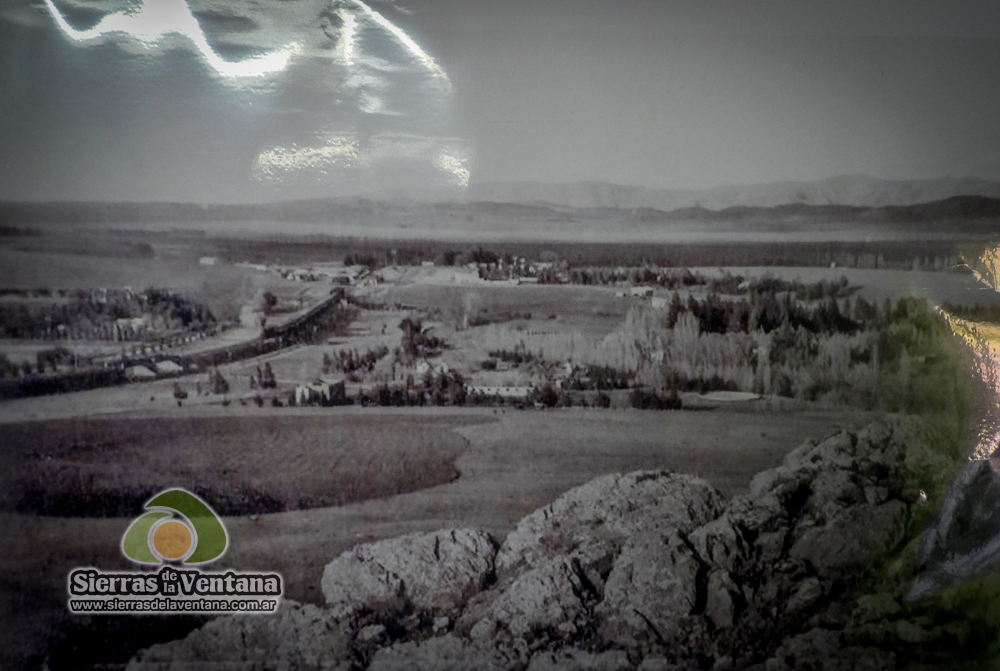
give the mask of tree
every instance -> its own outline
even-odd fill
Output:
[[[270,314],[277,305],[278,303],[278,299],[271,291],[265,291],[262,298],[263,304],[263,310],[265,314]]]
[[[229,392],[230,388],[229,383],[216,368],[210,377],[210,381],[212,388],[212,392],[216,394],[225,394]]]
[[[673,293],[667,316],[668,328],[672,328],[676,325],[678,317],[684,308],[679,292],[675,290]]]
[[[422,325],[419,321],[406,317],[400,322],[399,327],[402,331],[401,344],[401,348],[403,352],[409,360],[415,359],[418,354],[418,337],[421,333]]]
[[[537,392],[536,401],[548,407],[554,407],[559,401],[559,395],[550,384],[546,384]]]
[[[276,388],[276,380],[273,371],[269,362],[266,362],[263,370],[260,376],[260,386],[265,389],[270,388]]]

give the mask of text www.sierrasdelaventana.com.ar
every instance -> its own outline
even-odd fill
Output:
[[[87,613],[131,613],[135,612],[154,613],[179,612],[217,613],[226,612],[274,612],[278,605],[278,599],[176,599],[161,597],[162,598],[124,600],[116,598],[101,600],[69,600],[69,607],[72,612],[80,614]]]

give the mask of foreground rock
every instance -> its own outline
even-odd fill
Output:
[[[401,611],[411,608],[438,614],[452,615],[468,598],[482,589],[494,570],[495,547],[487,534],[475,530],[455,529],[430,533],[417,533],[390,540],[361,545],[343,554],[326,566],[322,580],[322,589],[330,612],[338,619],[363,611]]]
[[[607,569],[601,562],[608,562],[628,538],[638,535],[671,532],[687,533],[721,514],[724,502],[722,496],[705,481],[692,476],[675,474],[665,471],[645,471],[603,476],[563,494],[555,502],[525,517],[508,536],[497,555],[497,572],[502,577],[525,567],[531,567],[556,556],[567,555],[596,570]]]
[[[527,516],[507,538],[497,556],[498,585],[473,599],[456,625],[460,632],[476,639],[489,637],[504,641],[523,640],[536,645],[542,641],[555,643],[578,641],[596,627],[595,611],[605,597],[606,583],[625,547],[646,538],[658,538],[660,534],[680,536],[716,517],[722,510],[722,496],[706,482],[692,476],[656,471],[602,477],[561,495],[555,502]]]
[[[328,607],[292,606],[275,618],[220,618],[184,640],[149,649],[133,662],[133,668],[169,668],[169,660],[237,659],[235,668],[335,668],[351,659],[355,668],[398,669],[592,670],[849,668],[892,669],[895,658],[874,648],[851,647],[843,633],[857,578],[898,537],[917,495],[907,489],[907,446],[919,436],[918,425],[895,419],[802,445],[788,455],[781,467],[758,474],[747,493],[726,503],[716,490],[698,478],[658,470],[606,476],[572,490],[522,520],[497,551],[487,535],[471,530],[440,531],[363,545],[341,555],[326,567],[322,584]]]
[[[220,617],[210,622],[181,641],[155,645],[139,653],[128,665],[127,671],[178,671],[195,668],[259,671],[270,669],[295,669],[303,671],[347,671],[351,668],[348,634],[328,611],[315,606],[286,600],[274,616],[238,615]]]

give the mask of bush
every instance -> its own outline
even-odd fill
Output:
[[[636,388],[630,393],[629,398],[631,407],[639,409],[672,410],[682,408],[682,403],[676,391],[672,391],[669,395],[660,395],[653,391]]]

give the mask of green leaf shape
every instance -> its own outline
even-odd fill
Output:
[[[192,523],[197,535],[197,546],[194,552],[184,563],[193,564],[208,562],[220,556],[225,550],[228,544],[228,538],[224,527],[213,511],[202,501],[191,493],[181,489],[163,491],[146,504],[147,508],[159,507],[174,510],[186,517]]]
[[[150,512],[136,519],[129,528],[122,540],[122,549],[125,555],[135,561],[143,563],[162,563],[159,559],[153,555],[149,547],[148,536],[150,529],[158,520],[169,516],[169,513],[161,512]]]

